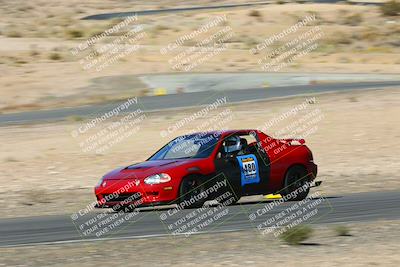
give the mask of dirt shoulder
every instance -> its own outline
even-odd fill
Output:
[[[306,125],[305,131],[313,129],[304,139],[313,152],[315,161],[319,167],[318,179],[323,181],[323,185],[319,189],[326,195],[339,195],[349,193],[400,189],[399,162],[394,160],[398,157],[396,148],[400,130],[396,114],[400,114],[400,93],[398,89],[387,89],[383,90],[328,94],[311,97],[298,97],[287,99],[230,105],[226,105],[173,131],[163,138],[161,133],[170,127],[176,125],[200,110],[200,108],[147,114],[144,120],[139,123],[140,129],[130,136],[121,140],[104,153],[84,152],[79,144],[82,139],[73,138],[71,134],[89,121],[72,121],[47,124],[0,127],[2,146],[0,153],[1,168],[0,185],[0,217],[6,217],[71,213],[81,209],[94,200],[93,187],[104,174],[117,167],[143,161],[163,145],[173,138],[203,126],[207,129],[226,129],[262,128],[271,121],[306,101],[313,101],[306,109],[299,111],[295,117],[290,117],[267,128],[266,132],[275,137],[281,137],[283,129],[318,110],[322,117],[310,125],[303,121],[302,126]],[[214,119],[222,112],[229,112],[230,121],[226,119],[216,123]],[[111,124],[112,120],[99,124],[99,130],[103,129]],[[289,132],[290,136],[297,137],[298,133],[293,132],[293,128]]]
[[[195,235],[186,238],[180,237],[175,239],[170,237],[146,239],[105,241],[67,244],[32,246],[13,248],[0,248],[1,263],[7,266],[77,266],[86,266],[107,265],[144,266],[152,265],[161,266],[242,266],[246,265],[255,266],[275,265],[294,266],[400,266],[400,257],[397,252],[400,248],[400,225],[398,221],[380,221],[371,223],[356,223],[344,225],[349,231],[349,236],[339,236],[334,229],[336,225],[312,226],[314,231],[312,236],[304,245],[296,246],[289,246],[277,238],[270,236],[262,236],[254,231],[248,231],[232,233]]]

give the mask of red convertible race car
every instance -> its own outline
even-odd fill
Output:
[[[314,162],[312,153],[305,143],[303,139],[275,139],[258,130],[230,130],[228,131],[217,131],[189,134],[175,138],[145,161],[114,170],[104,176],[95,187],[95,192],[97,200],[97,207],[108,208],[137,207],[176,203],[181,204],[181,208],[188,208],[201,207],[206,200],[217,199],[221,195],[229,192],[235,199],[228,204],[234,203],[242,196],[277,193],[283,196],[292,195],[291,200],[303,200],[308,194],[310,187],[321,184],[313,181],[317,174],[317,166]]]

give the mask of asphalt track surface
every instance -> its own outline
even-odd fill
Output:
[[[159,96],[139,97],[137,105],[132,105],[127,109],[123,111],[126,113],[131,112],[139,108],[144,112],[150,112],[181,108],[198,107],[213,103],[221,98],[226,97],[227,104],[249,101],[257,101],[303,95],[310,95],[319,93],[342,92],[353,90],[382,89],[390,87],[400,87],[400,81],[382,81],[380,82],[368,82],[346,83],[324,84],[261,88],[252,88],[235,90],[217,91],[207,91]],[[86,118],[92,118],[100,116],[116,107],[126,101],[112,102],[100,104],[51,110],[44,110],[5,114],[0,114],[0,126],[19,124],[42,122],[49,122],[63,120],[71,116],[80,116]]]
[[[196,6],[192,7],[172,8],[165,9],[145,10],[125,12],[108,13],[92,15],[82,18],[84,20],[104,20],[118,18],[122,18],[135,15],[142,16],[159,14],[163,14],[183,12],[191,11],[214,10],[227,9],[232,8],[247,7],[263,5],[274,4],[274,1],[260,1],[258,2],[254,2],[239,4],[214,5],[212,6]],[[324,3],[328,4],[337,3],[342,0],[311,0],[306,2],[315,3]],[[358,2],[354,2],[354,4],[367,5],[378,5],[381,3]]]
[[[0,247],[24,246],[29,245],[70,243],[79,242],[91,242],[105,240],[165,237],[177,238],[172,233],[168,226],[176,223],[180,219],[196,213],[198,217],[216,207],[210,207],[202,210],[196,209],[182,210],[162,220],[164,214],[172,214],[173,209],[163,209],[137,212],[133,213],[125,213],[119,216],[130,216],[110,232],[98,238],[94,235],[83,236],[78,230],[80,225],[101,214],[106,214],[102,219],[119,214],[107,211],[92,211],[74,221],[71,219],[71,215],[62,215],[5,219],[0,220]],[[309,224],[344,223],[353,222],[362,222],[378,220],[393,220],[400,219],[400,191],[389,191],[385,192],[375,192],[333,196],[318,196],[304,204],[317,204],[312,207],[317,209],[318,213],[302,222]],[[273,203],[270,201],[259,203],[243,203],[223,208],[226,214],[207,226],[201,229],[200,233],[216,233],[247,230],[257,230],[257,226],[262,223],[293,206],[301,202],[287,202],[276,205],[263,215],[258,216],[253,220],[249,219],[252,214],[262,214],[262,208]],[[181,232],[182,236],[186,232]]]

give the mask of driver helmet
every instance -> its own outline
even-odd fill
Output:
[[[225,138],[225,142],[224,149],[225,153],[230,153],[239,151],[242,149],[242,145],[239,137],[237,136],[231,136],[226,139]]]

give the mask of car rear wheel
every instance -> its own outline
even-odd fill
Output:
[[[285,178],[283,194],[285,196],[287,196],[288,200],[292,200],[297,201],[302,200],[306,198],[309,192],[310,188],[307,184],[309,183],[309,176],[306,169],[303,166],[297,165],[290,168],[287,172]]]
[[[201,208],[207,199],[205,195],[205,188],[204,183],[199,176],[190,175],[192,176],[185,177],[182,181],[180,188],[180,192],[179,205],[183,208]]]

